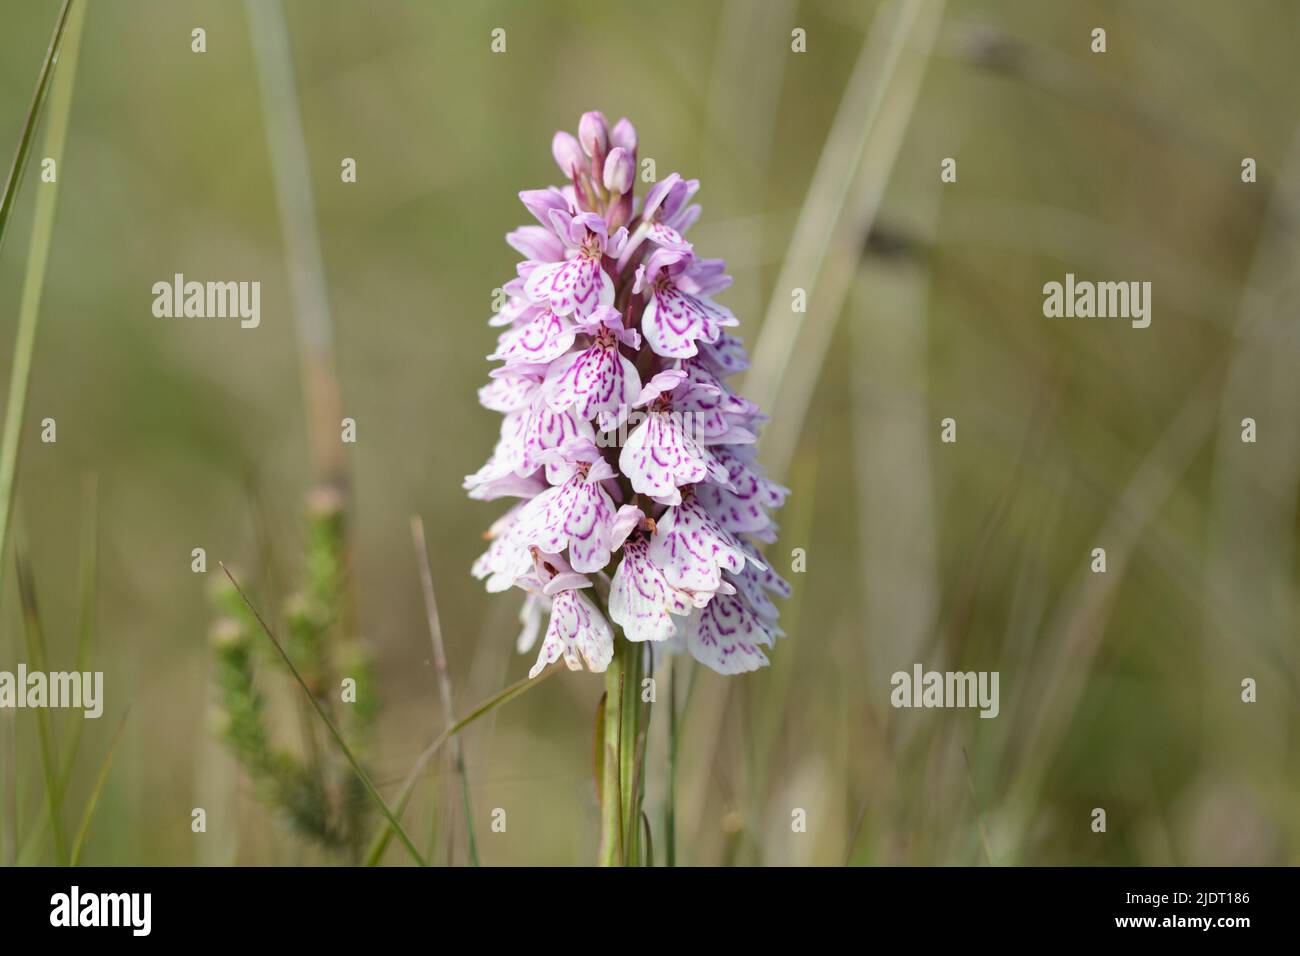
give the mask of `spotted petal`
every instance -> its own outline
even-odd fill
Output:
[[[517,652],[521,654],[526,653],[533,647],[540,632],[543,614],[549,613],[551,606],[551,600],[543,595],[529,593],[526,597],[520,611],[519,618],[521,629],[516,641]]]
[[[525,539],[547,553],[557,554],[568,548],[570,562],[575,572],[586,573],[601,571],[609,563],[612,549],[612,530],[616,512],[612,500],[599,481],[582,474],[576,474],[563,484],[547,490],[526,505],[521,520],[526,524]]]
[[[723,588],[722,571],[741,573],[747,560],[762,568],[763,564],[745,551],[740,541],[722,527],[692,495],[679,506],[669,508],[659,520],[649,548],[650,558],[663,572],[668,583],[679,589],[692,592],[716,592]]]
[[[610,618],[623,629],[625,636],[632,641],[663,641],[672,638],[678,626],[671,615],[688,615],[693,605],[691,596],[669,585],[662,572],[649,557],[649,543],[641,537],[627,542],[624,547],[624,556],[612,579],[608,605]]]
[[[523,432],[523,450],[517,470],[524,474],[529,474],[545,463],[548,480],[553,480],[560,466],[545,461],[545,451],[559,448],[576,437],[594,441],[595,433],[589,421],[577,418],[571,410],[555,410],[539,395],[527,415],[527,422]]]
[[[666,223],[654,222],[648,226],[647,236],[657,244],[666,248],[677,250],[690,249],[690,244],[683,237],[679,231]]]
[[[761,619],[750,609],[739,595],[718,594],[705,606],[686,621],[686,643],[694,658],[717,672],[728,675],[753,671],[769,664],[761,646],[772,646],[773,637]]]
[[[757,403],[736,394],[723,382],[714,369],[708,362],[698,357],[680,362],[680,368],[687,373],[686,382],[691,386],[689,394],[692,400],[704,407],[716,407],[724,414],[749,418],[760,415],[761,410]]]
[[[500,592],[510,589],[532,570],[534,562],[527,548],[520,541],[515,532],[520,517],[528,506],[517,505],[493,524],[488,533],[491,539],[488,549],[473,564],[472,573],[475,578],[487,581],[486,587],[489,592]]]
[[[710,446],[710,452],[727,471],[729,484],[738,495],[769,508],[780,508],[790,490],[770,480],[763,469],[754,459],[753,448],[736,448],[728,446]]]
[[[708,479],[724,484],[728,482],[726,471],[709,451],[687,433],[682,418],[669,411],[650,411],[643,422],[629,436],[620,454],[619,469],[630,481],[634,490],[651,497],[662,504],[675,505],[681,502],[680,488]]]
[[[529,672],[530,678],[535,677],[549,665],[562,656],[570,670],[581,670],[584,663],[591,672],[602,672],[606,670],[613,656],[613,635],[609,625],[595,605],[577,589],[562,591],[553,596],[551,616],[539,656]]]
[[[718,342],[722,327],[738,325],[738,321],[729,310],[707,298],[690,295],[667,283],[653,288],[651,296],[642,316],[641,327],[646,340],[657,355],[673,358],[688,358],[698,354],[697,341]]]
[[[700,345],[701,358],[713,368],[721,378],[746,370],[750,367],[750,362],[742,342],[736,337],[724,332],[713,342],[707,342]]]
[[[525,284],[526,295],[534,302],[549,302],[552,310],[559,315],[573,314],[580,318],[587,318],[599,308],[612,306],[614,298],[614,286],[610,277],[601,266],[600,257],[583,253],[562,262],[540,266],[531,272]]]
[[[727,467],[730,487],[712,484],[701,484],[697,489],[697,498],[726,530],[735,533],[755,533],[765,531],[773,524],[765,508],[779,508],[789,490],[772,482],[762,474],[757,465],[726,447],[711,447],[710,451],[720,463]]]
[[[695,359],[681,362],[682,369],[688,376],[674,394],[673,409],[691,417],[691,433],[703,444],[726,443],[752,443],[755,439],[754,434],[742,427],[742,423],[759,411],[756,405],[734,394],[709,370]]]
[[[518,363],[538,364],[551,362],[563,355],[572,347],[576,337],[576,329],[570,319],[548,309],[540,312],[526,324],[502,334],[496,351],[487,358],[494,360],[504,360],[507,364]]]
[[[529,409],[504,415],[499,438],[490,459],[476,473],[465,478],[463,485],[473,499],[488,500],[506,496],[530,496],[540,489],[540,484],[532,477],[538,466],[526,467],[524,463],[526,448],[526,435],[531,415]]]
[[[612,335],[601,335],[584,351],[570,353],[553,363],[542,389],[552,408],[572,408],[579,418],[589,420],[602,413],[613,415],[630,406],[641,388],[640,379],[634,364],[620,352],[617,338]]]
[[[493,375],[492,381],[478,390],[479,402],[487,409],[505,414],[523,409],[530,405],[535,397],[540,384],[536,379],[528,375],[510,374]]]
[[[769,591],[784,597],[788,597],[791,586],[770,567],[760,570],[748,564],[739,575],[728,575],[727,579],[734,585],[738,593],[744,597],[747,603],[761,618],[770,623],[766,625],[771,633],[779,636],[782,632],[774,623],[779,616],[779,610],[769,596]],[[757,551],[746,544],[746,552],[757,557]]]

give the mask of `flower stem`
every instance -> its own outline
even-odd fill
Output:
[[[601,837],[598,863],[603,866],[640,866],[642,840],[640,823],[643,780],[638,764],[644,752],[640,739],[645,717],[640,700],[640,690],[643,667],[643,648],[616,635],[613,658],[606,672],[606,693],[602,731],[603,751],[600,766]]]
[[[640,770],[642,711],[640,696],[643,666],[643,646],[624,641],[624,658],[622,738],[620,744],[620,789],[622,797],[621,819],[624,830],[624,866],[641,866],[641,840],[640,807],[643,782]]]
[[[667,805],[665,821],[666,865],[673,868],[676,864],[676,809],[678,753],[677,672],[676,660],[671,658],[669,668],[669,717],[668,740],[669,762]]]
[[[624,829],[622,816],[621,761],[621,749],[623,714],[625,653],[629,642],[617,635],[614,642],[614,655],[605,673],[606,689],[602,735],[602,753],[600,763],[600,791],[601,835],[598,861],[600,866],[618,866],[624,863]]]

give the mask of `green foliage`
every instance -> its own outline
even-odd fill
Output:
[[[249,776],[260,799],[279,812],[295,832],[329,852],[356,860],[369,818],[369,805],[363,784],[318,738],[317,725],[309,719],[301,721],[300,752],[275,744],[263,688],[284,688],[285,701],[301,707],[303,699],[293,690],[265,678],[259,688],[259,674],[270,660],[279,671],[287,670],[281,657],[260,652],[259,624],[232,582],[223,575],[215,579],[211,599],[219,615],[211,630],[217,704],[215,729]],[[346,538],[342,497],[332,490],[317,490],[308,495],[302,580],[299,587],[282,603],[286,651],[315,701],[354,740],[354,748],[363,747],[377,713],[373,665],[364,643],[344,635],[341,625],[347,582]],[[355,681],[355,698],[337,692],[344,677]]]

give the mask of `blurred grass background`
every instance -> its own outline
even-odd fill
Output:
[[[870,239],[831,249],[851,270],[843,310],[819,302],[817,275],[783,388],[808,391],[807,413],[778,389],[773,428],[790,447],[776,567],[806,548],[770,670],[730,681],[697,671],[685,716],[678,808],[679,860],[687,864],[994,863],[1072,864],[1296,863],[1300,858],[1296,563],[1300,385],[1295,298],[1299,23],[1289,2],[948,2],[929,57],[910,51],[920,90],[875,181],[853,187],[848,206],[879,191]],[[503,234],[526,218],[515,193],[555,181],[548,140],[589,108],[631,118],[658,170],[702,178],[699,252],[726,258],[737,283],[726,295],[751,352],[790,294],[773,284],[866,38],[903,10],[869,2],[437,3],[285,2],[332,314],[343,411],[359,424],[349,455],[358,629],[376,653],[381,710],[372,776],[388,795],[443,724],[407,519],[424,516],[458,715],[527,672],[512,648],[518,597],[486,595],[467,570],[500,507],[466,501],[459,486],[496,440],[496,416],[477,407],[475,389],[487,379],[489,293],[514,273]],[[296,863],[323,859],[277,824],[209,731],[208,580],[190,572],[190,549],[259,572],[266,601],[301,564],[302,500],[311,480],[291,295],[244,4],[118,0],[88,9],[37,349],[18,493],[53,668],[70,667],[76,642],[82,475],[98,475],[101,548],[95,655],[106,676],[105,719],[86,726],[67,809],[71,826],[124,706],[132,710],[83,858],[89,864]],[[594,860],[597,816],[590,755],[599,679],[566,673],[496,712],[463,737],[480,853],[485,864],[582,863]],[[7,156],[21,127],[57,5],[2,0],[0,11],[0,138]],[[890,709],[888,675],[913,664],[1001,672],[1001,716]],[[1084,279],[1153,281],[1153,325],[1044,319],[1041,286],[1069,271]],[[154,318],[150,286],[179,272],[188,279],[261,280],[263,324]],[[467,859],[454,779],[443,761],[406,818],[440,861]],[[0,262],[0,367],[8,369],[39,155]],[[38,822],[42,797],[33,721],[17,714],[19,832]],[[666,694],[659,697],[649,759],[651,821],[662,827]],[[0,606],[0,668],[24,659],[18,593],[11,582]],[[41,444],[31,423],[56,418],[58,444]],[[940,186],[939,160],[957,158],[958,183]],[[939,444],[939,419],[957,419],[958,443]],[[1108,574],[1089,574],[1090,551],[1107,547]],[[1244,416],[1259,421],[1259,444],[1238,441]],[[1259,703],[1240,703],[1241,678],[1259,681]],[[357,159],[358,183],[339,182],[342,157]],[[208,833],[190,832],[192,807],[208,810]],[[1260,182],[1242,184],[1240,161],[1257,159]],[[808,53],[790,53],[792,28],[807,30]],[[1107,809],[1108,833],[1091,832],[1091,808]],[[1088,51],[1095,26],[1107,28],[1107,53]],[[207,53],[190,52],[190,30],[207,29]],[[488,51],[494,27],[507,29],[507,53]],[[807,810],[808,833],[791,833],[791,809]],[[487,829],[493,808],[507,811],[506,833]],[[76,718],[56,714],[61,742]]]

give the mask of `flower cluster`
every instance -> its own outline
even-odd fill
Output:
[[[493,592],[518,587],[527,592],[518,647],[522,654],[533,647],[547,613],[550,618],[532,676],[562,656],[569,668],[605,671],[613,655],[613,621],[630,641],[687,649],[697,660],[724,674],[748,672],[768,663],[763,650],[781,633],[771,595],[788,595],[790,586],[763,561],[756,544],[776,539],[768,510],[781,506],[788,491],[768,479],[756,462],[753,445],[765,416],[723,381],[747,366],[746,350],[728,331],[738,320],[713,298],[731,283],[722,260],[698,258],[685,236],[700,214],[692,199],[700,184],[673,174],[654,185],[639,205],[633,194],[637,161],[637,134],[626,118],[610,128],[600,112],[582,116],[578,136],[557,132],[551,148],[568,184],[519,194],[535,221],[508,234],[507,242],[525,258],[504,290],[508,299],[489,322],[503,329],[490,359],[502,362],[480,394],[482,405],[503,415],[499,440],[487,464],[464,481],[471,498],[520,498],[489,530],[490,545],[472,570]]]

